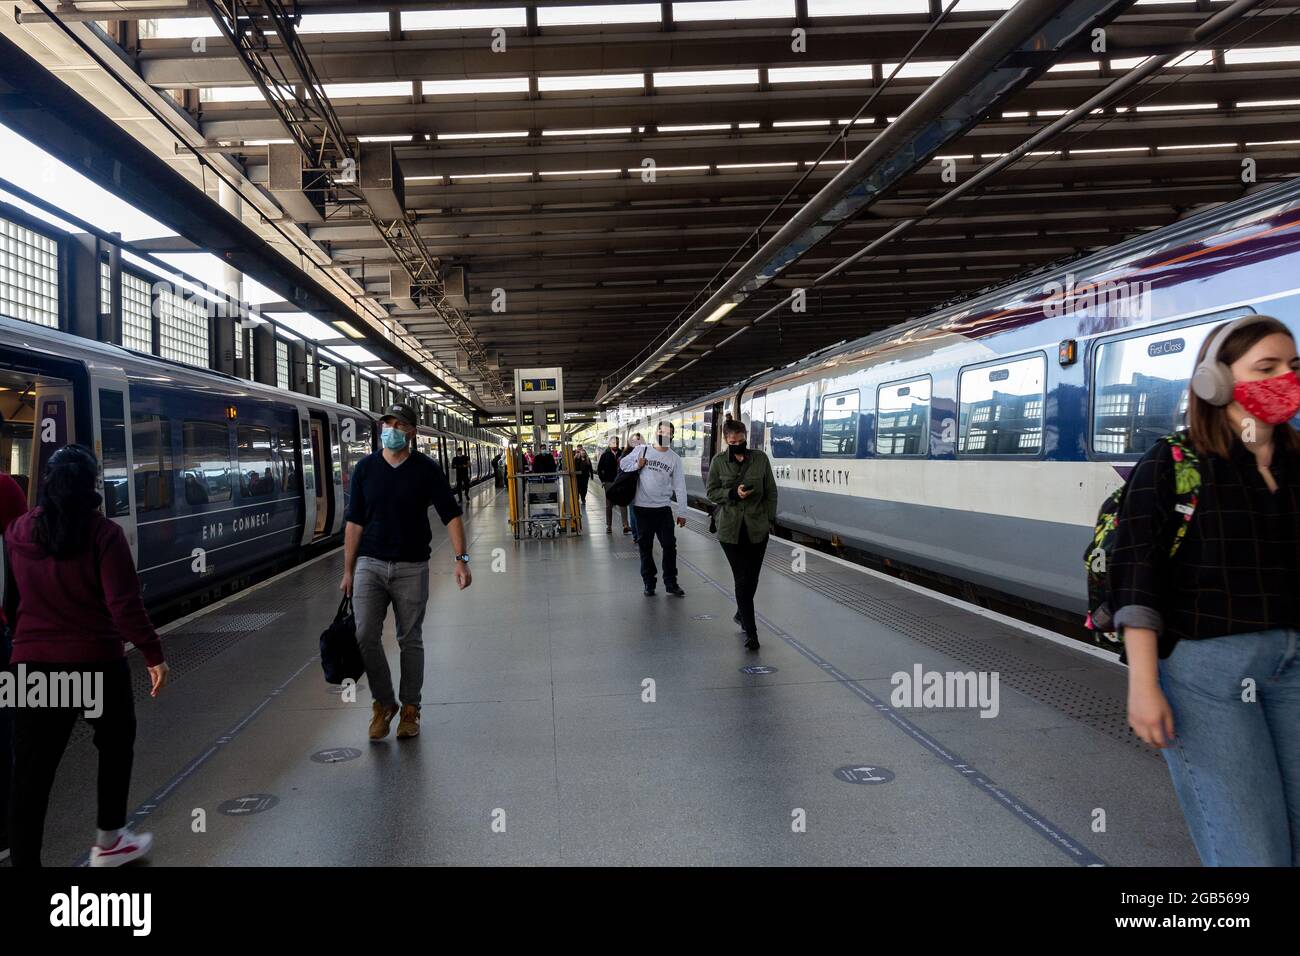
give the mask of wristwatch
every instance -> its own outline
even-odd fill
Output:
[[[470,556],[467,552],[463,554],[459,554],[455,556],[455,560],[463,562],[468,564]]]

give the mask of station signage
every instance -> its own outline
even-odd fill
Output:
[[[557,391],[557,380],[554,378],[525,378],[520,380],[520,391],[534,393]]]

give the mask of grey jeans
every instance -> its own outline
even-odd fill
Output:
[[[388,660],[382,644],[382,631],[389,604],[393,606],[397,641],[400,649],[400,699],[402,704],[420,705],[424,668],[422,626],[429,594],[429,571],[427,562],[386,562],[364,556],[357,559],[353,579],[353,606],[358,642],[373,699],[386,706],[395,706],[396,702]]]

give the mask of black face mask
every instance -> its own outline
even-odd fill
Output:
[[[735,444],[728,444],[729,451],[732,456],[743,455],[747,453],[747,443],[743,441]]]

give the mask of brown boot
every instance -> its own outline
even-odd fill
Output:
[[[403,705],[396,735],[398,739],[408,739],[418,736],[419,732],[420,710],[417,705]]]
[[[369,736],[371,740],[380,740],[387,737],[392,719],[398,713],[398,708],[394,705],[386,706],[375,700],[372,705],[372,718],[369,728]]]

